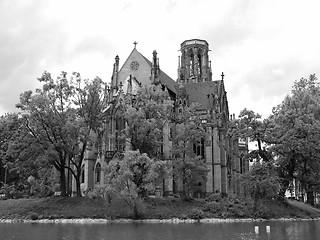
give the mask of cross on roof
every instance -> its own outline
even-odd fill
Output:
[[[224,76],[225,76],[223,72],[222,71],[221,78],[222,76],[222,80],[224,80]]]
[[[136,45],[139,43],[135,41],[133,44],[135,45],[134,48],[136,48]]]

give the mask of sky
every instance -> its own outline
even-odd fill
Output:
[[[138,42],[136,49],[151,61],[153,49],[157,51],[160,63],[160,68],[176,81],[180,45],[184,40],[197,38],[207,40],[210,50],[209,56],[212,63],[213,79],[219,80],[223,71],[229,106],[229,112],[238,115],[242,109],[248,108],[266,117],[271,114],[272,108],[278,105],[291,90],[294,81],[314,73],[319,77],[320,43],[320,33],[319,29],[320,17],[320,2],[316,0],[189,0],[100,0],[0,0],[0,115],[16,111],[15,106],[22,92],[35,89],[40,86],[37,80],[45,70],[56,76],[63,70],[69,73],[78,72],[85,78],[99,77],[106,82],[110,82],[115,55],[119,55],[121,66],[134,48],[133,42]]]

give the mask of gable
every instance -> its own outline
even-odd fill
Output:
[[[123,85],[126,83],[128,76],[132,75],[132,78],[137,80],[142,86],[146,86],[151,84],[151,73],[152,63],[145,57],[134,48],[133,50],[124,63],[118,73],[118,84],[122,83]],[[159,79],[161,84],[169,89],[174,95],[178,92],[176,90],[177,83],[165,73],[160,69]]]
[[[134,48],[133,50],[119,71],[118,76],[118,83],[122,82],[122,84],[124,84],[128,76],[130,76],[130,75],[138,81],[143,85],[150,85],[151,83],[150,76],[151,78],[151,67],[142,55]]]

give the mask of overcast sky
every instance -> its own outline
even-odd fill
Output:
[[[76,0],[0,0],[0,114],[15,111],[15,105],[19,100],[19,94],[27,90],[37,88],[37,79],[45,70],[57,76],[61,71],[71,72],[76,71],[86,78],[101,77],[106,83],[110,81],[115,56],[119,54],[121,66],[132,50],[134,41],[138,41],[137,50],[151,60],[153,50],[157,50],[161,69],[176,81],[180,44],[185,40],[195,38],[204,39],[209,43],[213,74],[213,79],[220,79],[223,71],[225,75],[225,81],[230,113],[238,114],[245,107],[267,116],[271,113],[272,108],[281,102],[285,95],[289,93],[294,81],[313,73],[319,74],[320,50],[320,2],[316,0],[251,0],[164,0],[160,1],[146,0],[92,0],[88,1]]]

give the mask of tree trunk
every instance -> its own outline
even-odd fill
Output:
[[[2,159],[0,159],[0,188],[2,185],[3,182],[4,184],[4,176],[5,174],[4,169],[2,165],[4,165],[2,163]]]
[[[314,206],[314,201],[315,203],[314,199],[314,196],[313,191],[308,191],[307,194],[307,203],[313,206]]]
[[[280,174],[280,179],[281,177],[285,180],[283,180],[280,186],[279,192],[278,197],[279,195],[279,199],[284,199],[285,197],[286,190],[288,189],[290,181],[282,175],[282,176]]]
[[[65,169],[63,168],[61,168],[59,172],[60,172],[60,186],[61,196],[67,196],[66,182]]]
[[[139,219],[140,217],[140,215],[137,204],[138,203],[134,202],[133,211],[134,219]]]
[[[68,169],[67,174],[66,187],[67,195],[70,196],[72,195],[72,186],[70,186],[70,179],[72,176],[69,169]],[[70,167],[70,159],[68,159],[68,168]]]
[[[75,178],[76,184],[76,196],[78,197],[82,197],[81,190],[81,184],[80,180],[81,176],[81,171],[79,175],[79,172]]]

